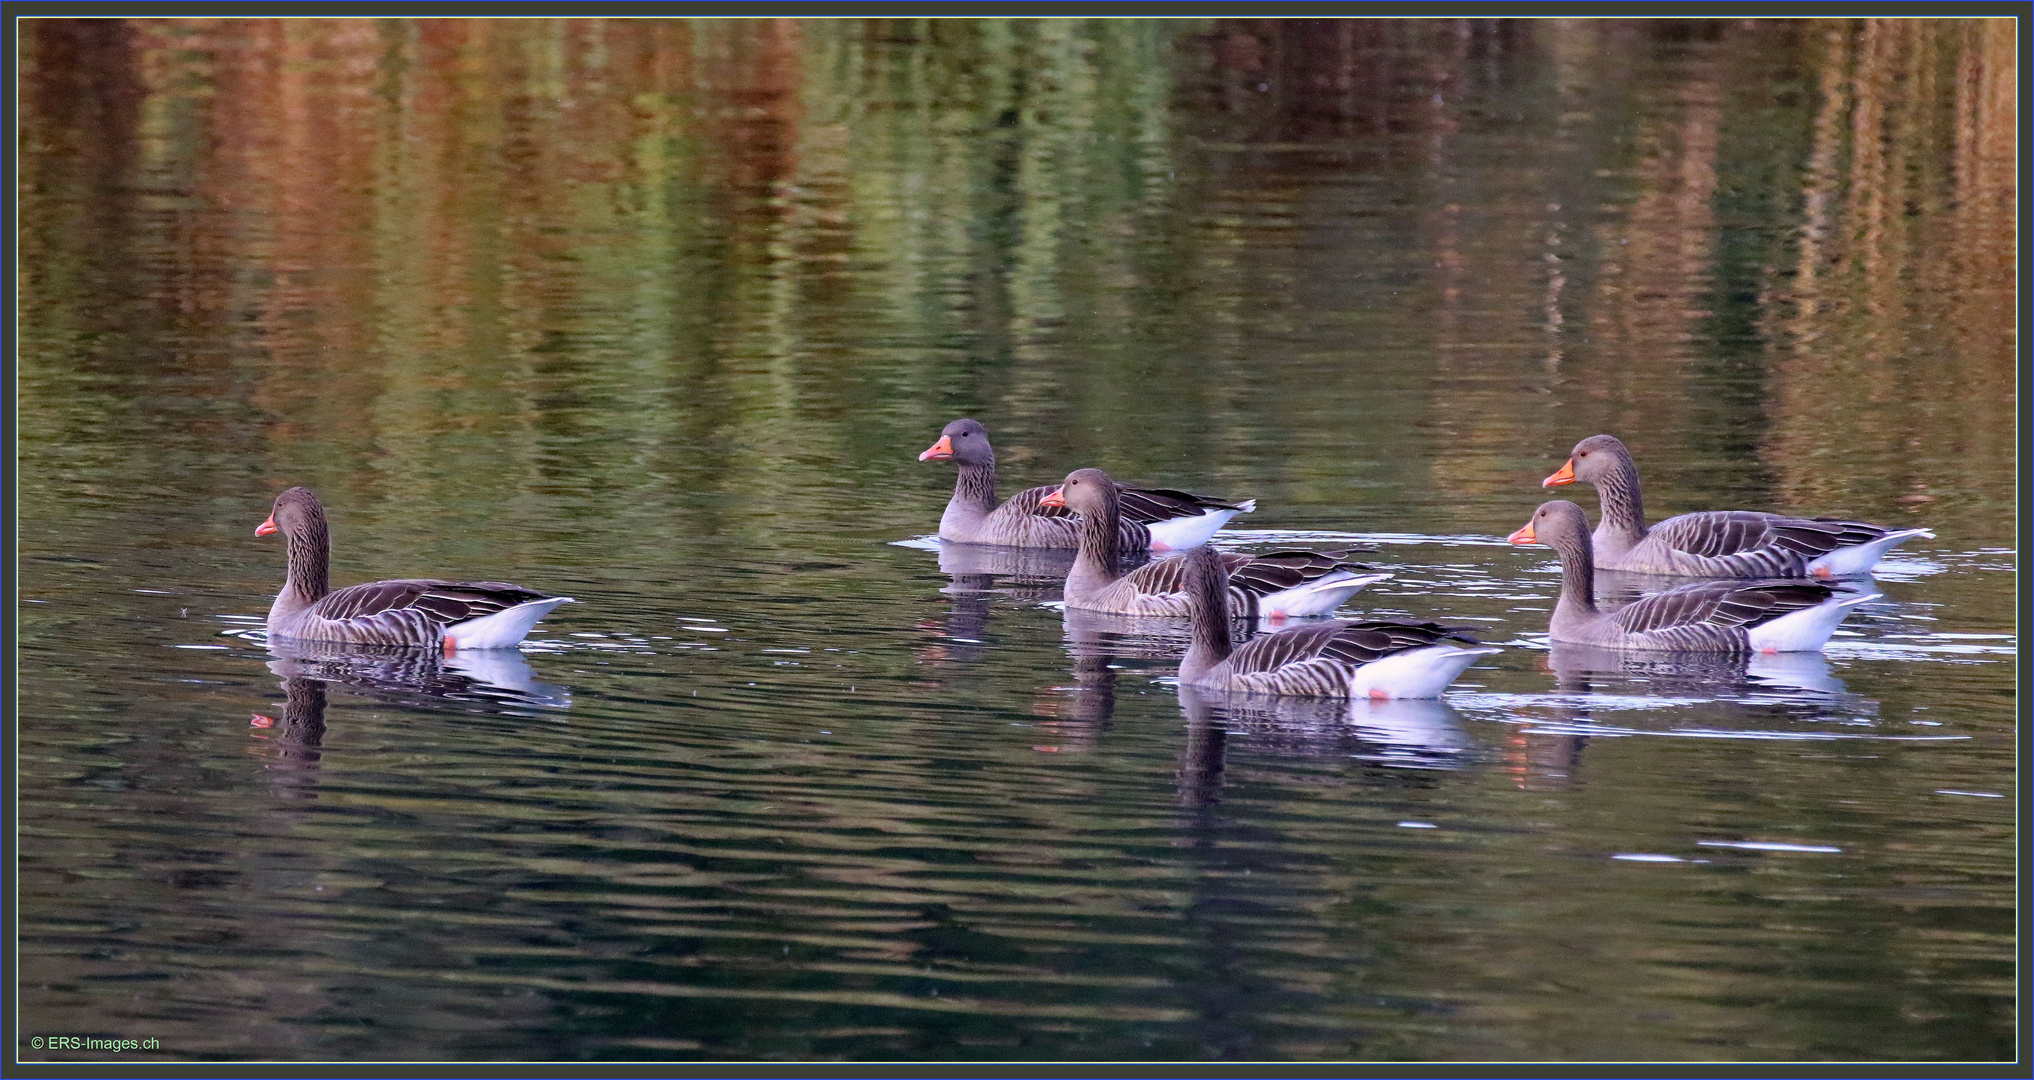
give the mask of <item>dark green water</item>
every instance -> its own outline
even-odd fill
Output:
[[[19,392],[19,986],[22,1037],[158,1038],[164,1059],[2002,1060],[2015,1053],[2013,35],[1989,23],[126,22],[30,23],[24,35]],[[1476,624],[1505,648],[1436,703],[1266,708],[1178,695],[1178,629],[1065,619],[1052,584],[946,571],[929,543],[953,473],[915,456],[960,414],[990,426],[1010,490],[1097,465],[1126,480],[1259,499],[1224,546],[1375,544],[1394,576],[1350,607]],[[1547,649],[1551,553],[1505,545],[1574,441],[1607,430],[1635,447],[1653,512],[1758,507],[1934,528],[1881,565],[1878,590],[1819,658],[1678,667]],[[318,490],[334,523],[335,584],[418,574],[497,578],[572,597],[512,659],[279,658],[258,636],[283,556],[251,531],[290,484]]]

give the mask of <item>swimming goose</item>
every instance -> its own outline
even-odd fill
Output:
[[[390,580],[351,586],[335,591],[328,589],[329,533],[321,503],[308,488],[298,486],[278,494],[270,516],[254,532],[259,537],[280,531],[285,537],[287,560],[286,582],[270,609],[266,625],[270,638],[434,648],[446,651],[516,647],[540,618],[571,597],[553,597],[502,582],[458,582],[424,579]]]
[[[1121,514],[1121,490],[1102,469],[1081,469],[1069,474],[1064,483],[1043,497],[1041,505],[1068,509],[1077,514],[1079,549],[1066,578],[1065,599],[1068,607],[1130,615],[1187,616],[1185,566],[1177,559],[1158,560],[1119,574],[1109,544],[1118,533]],[[1229,574],[1230,611],[1242,618],[1264,617],[1276,623],[1286,618],[1326,615],[1367,584],[1388,578],[1389,574],[1357,574],[1370,568],[1316,552],[1286,551],[1257,555],[1224,552],[1216,556]]]
[[[1810,519],[1760,512],[1730,511],[1698,512],[1671,517],[1648,528],[1645,523],[1638,474],[1631,452],[1613,435],[1596,435],[1578,442],[1565,466],[1543,481],[1543,488],[1579,482],[1594,484],[1600,495],[1600,521],[1593,538],[1595,559],[1599,568],[1681,576],[1737,578],[1803,577],[1829,578],[1865,575],[1889,549],[1915,536],[1934,537],[1930,529],[1889,530],[1876,524],[1823,518]]]
[[[1481,647],[1460,628],[1383,620],[1331,621],[1263,634],[1239,645],[1232,644],[1229,600],[1233,592],[1220,559],[1212,550],[1198,549],[1182,557],[1192,621],[1192,642],[1178,670],[1182,684],[1258,693],[1307,696],[1387,699],[1436,697],[1479,657],[1501,652],[1495,647]]]
[[[963,418],[947,424],[937,442],[919,455],[919,460],[952,460],[959,466],[955,489],[942,517],[938,535],[946,541],[1019,547],[1071,549],[1077,547],[1077,528],[1070,511],[1041,504],[1051,485],[1023,490],[997,505],[995,457],[985,429],[975,420]],[[1120,489],[1123,516],[1114,546],[1117,553],[1182,550],[1199,546],[1236,515],[1255,510],[1254,499],[1233,503],[1171,489],[1124,488]]]
[[[1548,630],[1554,641],[1628,649],[1771,653],[1819,650],[1853,607],[1880,595],[1844,592],[1829,584],[1797,578],[1759,581],[1725,580],[1699,582],[1645,596],[1609,613],[1597,609],[1593,595],[1593,558],[1586,516],[1579,506],[1561,499],[1543,503],[1530,520],[1507,538],[1515,545],[1540,543],[1555,549],[1562,566],[1562,587]]]

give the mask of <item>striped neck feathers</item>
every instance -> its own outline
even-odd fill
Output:
[[[984,513],[993,510],[997,504],[997,476],[994,455],[990,452],[986,461],[958,462],[957,478],[951,503]]]
[[[1181,681],[1192,682],[1228,659],[1233,651],[1228,595],[1228,576],[1215,552],[1204,545],[1186,555],[1187,595],[1191,620],[1191,644],[1180,666]]]
[[[304,511],[304,520],[286,531],[287,566],[285,591],[294,593],[296,599],[307,606],[329,593],[329,534],[326,522],[321,512],[314,508]]]
[[[1594,563],[1591,539],[1586,531],[1586,522],[1583,528],[1573,531],[1563,531],[1547,537],[1546,541],[1557,553],[1562,569],[1562,581],[1557,610],[1571,606],[1582,612],[1593,613],[1597,611],[1593,596]]]
[[[1627,534],[1635,541],[1643,536],[1646,531],[1640,482],[1636,466],[1628,454],[1618,453],[1613,458],[1611,467],[1601,476],[1591,481],[1598,490],[1602,526]]]

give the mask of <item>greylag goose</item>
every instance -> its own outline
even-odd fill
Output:
[[[954,492],[942,516],[938,535],[945,541],[1018,547],[1076,549],[1078,529],[1070,511],[1041,503],[1051,484],[1023,490],[997,505],[995,456],[986,431],[976,420],[964,418],[947,424],[938,441],[919,455],[919,460],[953,460],[959,468]],[[1254,499],[1232,503],[1172,489],[1120,488],[1123,515],[1114,544],[1117,555],[1198,547],[1238,514],[1255,510]]]
[[[1820,650],[1852,608],[1879,595],[1842,592],[1830,584],[1796,578],[1758,581],[1726,580],[1698,582],[1645,596],[1609,613],[1597,609],[1593,594],[1593,557],[1586,516],[1579,506],[1563,499],[1543,503],[1525,525],[1507,537],[1512,544],[1540,543],[1555,549],[1562,567],[1561,591],[1549,625],[1551,640],[1610,648],[1745,653],[1771,653]]]
[[[270,638],[443,649],[447,654],[463,649],[513,648],[542,616],[572,598],[554,597],[502,582],[458,582],[424,579],[389,580],[329,590],[329,531],[321,503],[309,489],[299,486],[278,494],[269,517],[254,532],[259,537],[280,531],[286,540],[286,583],[273,603],[266,623]]]
[[[1888,550],[1910,538],[1936,535],[1929,529],[1890,530],[1880,525],[1835,519],[1810,519],[1760,512],[1736,511],[1697,512],[1671,517],[1650,527],[1645,524],[1638,472],[1628,448],[1612,435],[1595,435],[1576,444],[1566,465],[1543,481],[1543,487],[1561,486],[1580,481],[1598,488],[1601,519],[1592,539],[1598,568],[1668,575],[1729,578],[1842,577],[1866,575]]]
[[[1065,598],[1068,608],[1146,616],[1188,616],[1185,567],[1178,559],[1157,560],[1125,573],[1118,572],[1111,544],[1118,532],[1121,515],[1121,490],[1102,469],[1081,469],[1069,474],[1064,483],[1044,496],[1040,505],[1070,509],[1077,514],[1079,547],[1066,579]],[[1367,584],[1387,578],[1389,574],[1357,574],[1371,568],[1310,551],[1287,551],[1256,555],[1223,552],[1217,557],[1229,574],[1230,609],[1240,618],[1264,617],[1276,623],[1286,618],[1326,615]]]
[[[1201,548],[1182,557],[1193,638],[1178,672],[1182,684],[1258,693],[1305,696],[1387,699],[1436,697],[1479,657],[1501,652],[1495,647],[1482,647],[1461,628],[1380,620],[1336,620],[1263,634],[1239,645],[1232,644],[1229,576],[1216,552]]]

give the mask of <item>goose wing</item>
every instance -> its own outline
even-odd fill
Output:
[[[1825,529],[1837,529],[1837,548],[1861,546],[1884,538],[1890,532],[1886,527],[1869,523],[1830,518],[1787,519],[1791,522],[1808,521]]]
[[[331,592],[314,604],[306,613],[314,618],[335,622],[371,620],[403,612],[405,623],[421,615],[446,625],[490,615],[520,604],[547,599],[546,595],[503,582],[456,582],[426,579],[386,580],[347,587]]]
[[[1339,620],[1301,626],[1257,636],[1237,647],[1223,664],[1234,677],[1273,672],[1320,658],[1333,639],[1351,624]]]
[[[1411,623],[1388,620],[1361,620],[1346,623],[1324,646],[1321,655],[1359,666],[1398,652],[1438,644],[1445,640],[1454,640],[1473,645],[1480,643],[1470,634],[1471,628],[1446,626],[1431,622]]]
[[[1309,582],[1340,569],[1363,570],[1371,569],[1363,564],[1344,562],[1339,555],[1297,550],[1289,550],[1256,555],[1228,552],[1218,553],[1229,580],[1231,588],[1259,596],[1268,595]],[[1131,572],[1128,578],[1142,592],[1150,594],[1183,593],[1187,588],[1184,558],[1167,558],[1148,563]]]
[[[1334,620],[1261,635],[1239,646],[1225,662],[1231,672],[1240,675],[1265,673],[1316,660],[1338,662],[1353,668],[1399,652],[1452,640],[1478,644],[1465,628],[1444,626],[1436,623],[1409,623],[1386,620]]]
[[[1746,511],[1723,511],[1688,514],[1670,518],[1653,527],[1647,534],[1675,550],[1700,557],[1719,558],[1741,553],[1771,549],[1798,555],[1804,560],[1817,558],[1839,548],[1863,544],[1884,536],[1885,529],[1871,524],[1830,519],[1809,519]]]
[[[1125,518],[1145,524],[1179,518],[1196,517],[1210,511],[1246,509],[1238,504],[1174,489],[1147,489],[1119,486],[1118,491],[1122,513]]]
[[[1344,552],[1323,553],[1301,550],[1286,550],[1255,556],[1239,567],[1230,567],[1230,587],[1261,596],[1266,596],[1302,585],[1338,571],[1367,571],[1376,569],[1363,564],[1344,561]]]
[[[1780,579],[1750,582],[1722,581],[1700,582],[1644,597],[1612,613],[1613,622],[1627,633],[1650,633],[1701,625],[1748,628],[1827,602],[1833,592],[1831,586],[1800,580]]]

